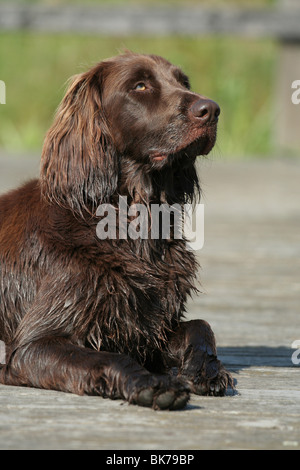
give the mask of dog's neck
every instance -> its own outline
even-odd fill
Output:
[[[172,165],[168,164],[160,168],[155,168],[153,165],[134,161],[127,158],[122,164],[119,172],[118,191],[118,195],[126,196],[134,203],[141,203],[147,205],[153,203],[163,204],[165,203],[169,204],[191,202],[200,195],[199,181],[194,162],[189,162],[185,166],[180,164],[180,162],[176,162]]]

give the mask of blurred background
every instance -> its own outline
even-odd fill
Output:
[[[291,104],[292,82],[300,77],[300,53],[299,0],[174,0],[162,2],[158,0],[91,0],[84,2],[77,0],[0,0],[0,79],[6,83],[6,105],[0,105],[0,148],[6,152],[40,153],[44,136],[52,121],[55,110],[64,94],[67,78],[85,70],[94,64],[127,48],[135,51],[161,55],[182,68],[190,76],[193,90],[212,98],[220,104],[222,111],[216,155],[240,158],[247,156],[270,157],[284,151],[284,155],[298,155],[300,147],[299,129],[300,123],[300,106]]]

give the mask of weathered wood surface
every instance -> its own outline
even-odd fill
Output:
[[[203,317],[210,322],[216,333],[220,355],[233,373],[238,394],[222,398],[200,397],[193,396],[186,410],[178,412],[157,412],[95,397],[80,397],[56,392],[0,386],[0,449],[104,449],[108,450],[143,449],[155,450],[166,449],[300,449],[300,366],[293,365],[291,344],[300,338],[300,245],[299,241],[300,225],[300,163],[293,160],[269,161],[229,162],[216,159],[202,162],[200,167],[203,181],[205,210],[205,244],[199,255],[201,262],[202,295],[189,304],[189,318]],[[38,169],[38,159],[32,163],[24,159],[16,162],[3,156],[0,160],[0,189],[9,188]]]
[[[234,34],[252,37],[268,37],[273,36],[292,39],[300,38],[299,24],[300,10],[295,7],[284,8],[285,5],[270,9],[256,8],[245,9],[236,7],[214,8],[200,6],[176,7],[170,5],[158,6],[145,6],[133,5],[124,7],[120,5],[116,6],[85,6],[63,5],[57,6],[35,5],[18,5],[10,2],[0,5],[0,29],[13,30],[19,29],[56,32],[64,32],[71,31],[101,34],[126,35],[138,34],[147,35],[158,35],[181,34],[185,35],[212,34]]]

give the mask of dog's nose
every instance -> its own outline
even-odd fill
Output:
[[[210,123],[216,123],[220,114],[220,109],[219,105],[215,102],[211,100],[207,99],[199,99],[191,106],[190,110],[193,116],[201,120],[203,124]]]

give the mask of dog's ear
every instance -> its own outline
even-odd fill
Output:
[[[41,170],[41,187],[43,195],[49,200],[83,215],[83,211],[93,212],[99,204],[107,202],[116,190],[118,177],[118,163],[102,104],[102,93],[108,66],[104,63],[100,63],[89,71],[74,77],[58,110],[53,124],[46,136],[42,153]]]

